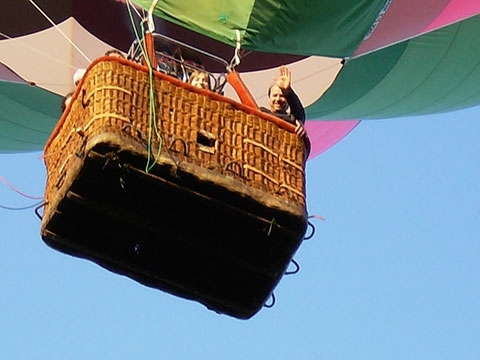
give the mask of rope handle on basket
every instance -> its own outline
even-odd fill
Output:
[[[183,144],[183,156],[188,156],[188,147],[187,143],[184,139],[180,138],[174,138],[171,142],[168,149],[171,151],[179,153],[181,153],[181,151],[176,150],[174,147],[174,146],[177,142],[181,142],[179,143]]]
[[[249,181],[249,179],[245,176],[244,172],[244,168],[241,162],[234,160],[232,160],[225,165],[224,169],[245,180]]]

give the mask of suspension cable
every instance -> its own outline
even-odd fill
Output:
[[[85,53],[76,45],[73,42],[58,26],[58,25],[54,23],[46,13],[36,4],[34,0],[29,0],[30,3],[43,15],[45,19],[49,21],[55,29],[59,31],[60,33],[83,57],[90,63],[91,61]]]
[[[240,61],[241,37],[240,31],[241,30],[237,29],[235,30],[236,34],[236,45],[234,55],[227,69],[230,72],[234,70],[236,66],[240,65]]]

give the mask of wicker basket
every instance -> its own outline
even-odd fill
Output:
[[[278,119],[211,92],[194,88],[169,76],[155,72],[151,75],[146,67],[120,59],[102,58],[92,63],[75,93],[70,108],[65,112],[46,145],[44,154],[47,171],[47,179],[41,233],[43,240],[55,249],[91,260],[117,273],[126,275],[142,283],[185,298],[196,300],[213,310],[239,318],[249,318],[261,308],[279,281],[303,238],[307,226],[304,169],[309,145]]]

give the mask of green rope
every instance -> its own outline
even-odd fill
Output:
[[[143,20],[140,24],[142,32],[142,36],[139,35],[134,23],[133,16],[131,9],[131,4],[129,0],[126,3],[132,26],[136,38],[148,67],[149,73],[149,125],[148,132],[147,151],[148,153],[145,171],[148,172],[154,167],[160,157],[163,140],[161,135],[158,130],[156,113],[155,102],[154,79],[153,68],[145,47],[145,40],[144,36],[145,32]],[[157,155],[152,157],[152,139],[155,134],[159,143]]]

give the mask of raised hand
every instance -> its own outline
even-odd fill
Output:
[[[285,90],[289,89],[291,85],[291,73],[286,66],[281,66],[279,70],[279,77],[277,78],[274,77],[274,81],[275,83],[280,89]]]

